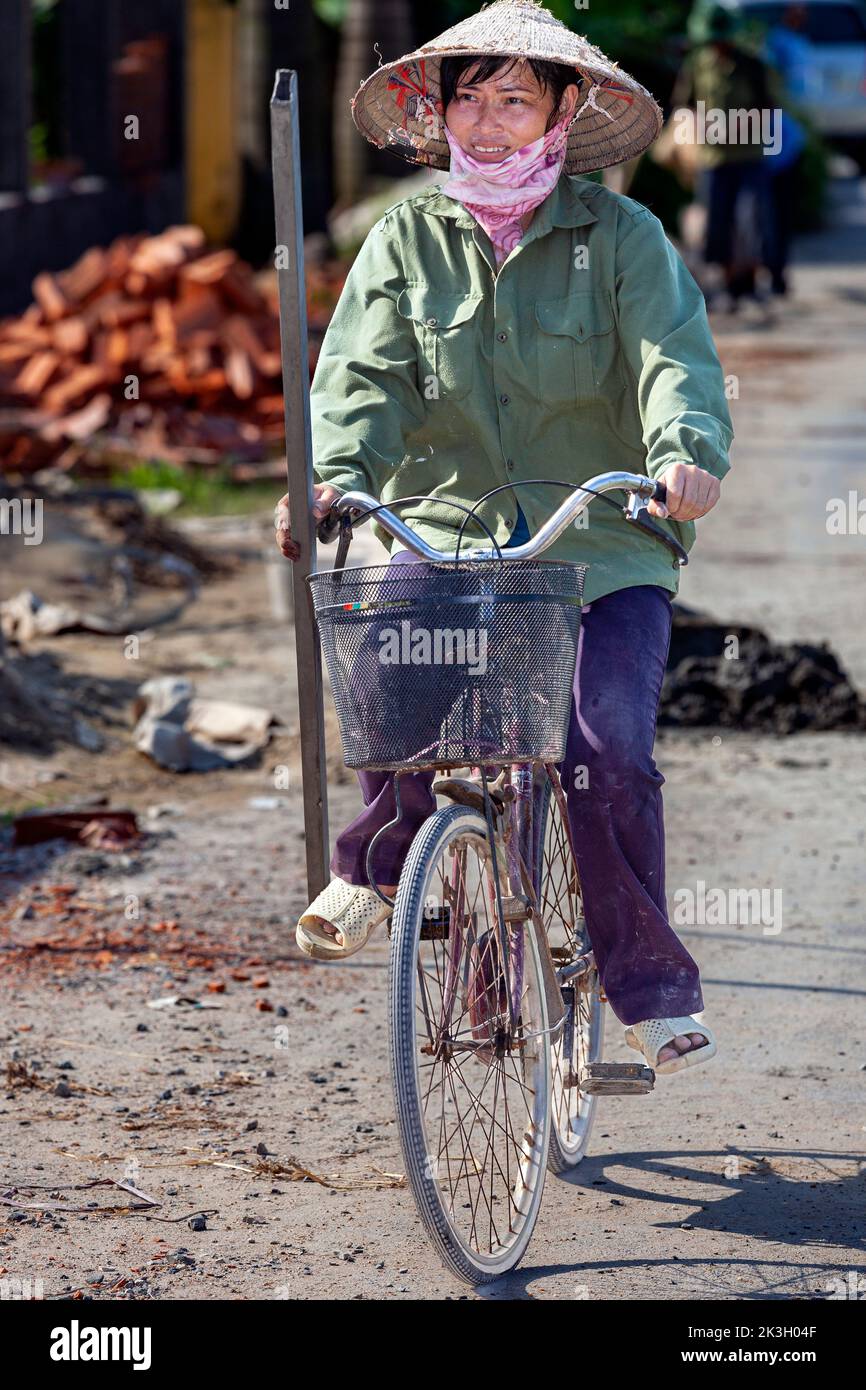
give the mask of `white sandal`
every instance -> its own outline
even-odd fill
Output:
[[[362,949],[374,928],[391,917],[393,907],[385,905],[374,891],[367,886],[350,884],[335,876],[324,890],[318,895],[298,921],[296,939],[299,948],[310,957],[321,960],[344,959]],[[339,945],[331,935],[324,931],[323,922],[332,925],[342,934],[344,945]]]
[[[716,1041],[713,1034],[706,1024],[698,1023],[692,1016],[675,1018],[646,1020],[629,1026],[625,1029],[625,1039],[629,1046],[642,1052],[648,1064],[659,1074],[668,1074],[710,1059],[717,1053]],[[708,1040],[705,1044],[691,1047],[687,1052],[658,1064],[658,1056],[662,1049],[676,1037],[691,1033],[701,1034]]]

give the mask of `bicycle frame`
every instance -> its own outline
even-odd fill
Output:
[[[550,794],[556,797],[574,863],[576,859],[566,801],[555,765],[538,761],[503,765],[506,808],[500,827],[495,825],[485,766],[480,768],[492,869],[495,916],[504,968],[509,984],[507,996],[510,1031],[514,1034],[523,984],[524,939],[521,927],[532,920],[550,986],[552,976],[557,992],[568,982],[554,971],[546,931],[539,915],[537,895],[544,846],[540,843],[540,796],[549,780]],[[527,543],[509,548],[506,558],[499,547],[477,547],[459,552],[444,552],[426,543],[392,512],[364,491],[342,493],[332,505],[332,512],[351,524],[375,512],[378,524],[408,549],[430,563],[450,563],[459,561],[526,560],[538,557],[580,516],[599,493],[620,490],[630,494],[622,515],[629,521],[638,521],[642,500],[665,498],[665,485],[639,473],[609,472],[595,476],[576,488]],[[396,818],[378,831],[369,845],[366,862],[368,882],[384,901],[388,901],[376,883],[373,865],[376,844],[401,817],[400,771],[394,777]],[[513,891],[509,897],[524,897],[529,910],[508,920],[504,910],[498,847],[504,848],[504,868]],[[457,988],[463,940],[452,940],[446,986],[448,995]],[[565,1011],[547,1031],[555,1034],[567,1020]],[[682,549],[659,532],[675,552]],[[330,537],[325,522],[319,539]],[[453,913],[451,923],[459,922],[459,913]],[[677,562],[685,563],[684,553]]]
[[[541,879],[543,848],[541,841],[542,798],[549,794],[557,799],[573,859],[574,848],[565,795],[555,765],[536,761],[504,765],[501,792],[505,802],[504,813],[499,813],[499,823],[495,826],[485,767],[480,768],[491,858],[492,884],[488,883],[488,894],[497,926],[504,974],[509,981],[508,1002],[509,1024],[513,1034],[522,996],[525,943],[523,929],[530,925],[537,932],[539,949],[548,967],[545,971],[549,1005],[553,1005],[553,991],[561,1004],[559,992],[566,981],[560,978],[549,952],[545,926],[539,915],[538,893]],[[460,977],[463,948],[460,911],[464,887],[458,882],[449,918],[449,963],[445,986],[446,1016]],[[546,1030],[551,1037],[555,1036],[567,1021],[566,1010]],[[503,874],[511,891],[504,897]],[[502,910],[507,901],[510,911]],[[379,891],[371,876],[370,883]]]

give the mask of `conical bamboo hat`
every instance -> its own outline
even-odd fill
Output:
[[[360,87],[352,103],[352,116],[360,132],[377,147],[388,147],[411,162],[449,169],[450,152],[444,133],[439,67],[442,57],[469,53],[541,59],[575,67],[581,94],[570,129],[565,165],[566,173],[590,172],[634,158],[655,141],[663,124],[662,112],[649,92],[589,42],[573,32],[536,0],[496,0],[403,58],[379,67]]]

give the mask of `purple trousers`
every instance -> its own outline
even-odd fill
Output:
[[[666,909],[662,776],[652,758],[658,705],[670,640],[673,607],[667,589],[645,584],[619,590],[583,606],[566,755],[558,770],[566,793],[588,929],[604,990],[616,1016],[624,1025],[654,1018],[689,1016],[704,1008],[697,965],[670,926]],[[358,772],[365,808],[338,838],[331,861],[332,873],[353,884],[367,884],[366,852],[374,833],[396,816],[392,772]],[[437,808],[430,786],[438,774],[427,771],[401,775],[402,822],[377,845],[374,871],[379,884],[395,885],[410,844],[424,820]],[[412,552],[400,551],[391,556],[391,564],[420,562]]]

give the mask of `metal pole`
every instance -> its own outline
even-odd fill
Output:
[[[289,505],[293,538],[300,544],[301,556],[292,566],[292,576],[306,856],[307,886],[311,901],[329,882],[329,846],[322,671],[311,593],[305,578],[316,569],[316,539],[313,515],[313,474],[309,387],[309,367],[304,266],[297,74],[292,70],[279,69],[270,103],[273,177],[277,249],[275,262],[278,276]]]

